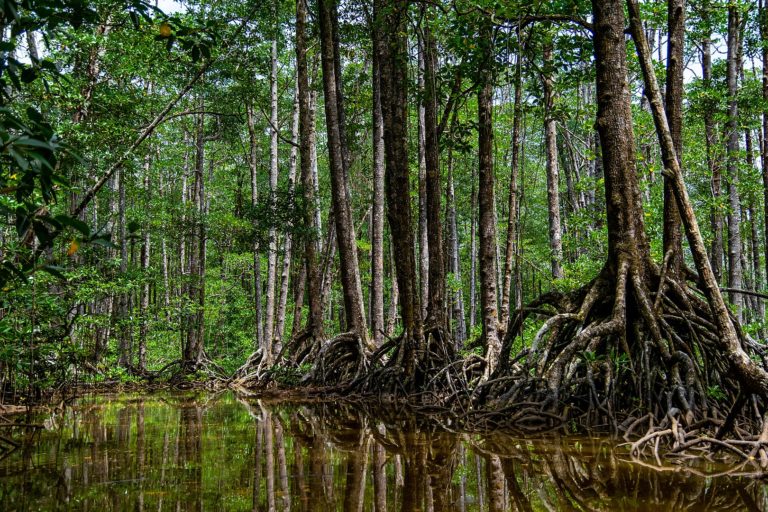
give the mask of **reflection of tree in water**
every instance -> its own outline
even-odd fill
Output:
[[[181,510],[198,511],[203,511],[202,482],[202,415],[203,409],[195,401],[181,404],[179,411],[179,425],[176,444],[178,448],[176,466],[181,471],[180,476],[183,480],[179,482],[180,488],[177,497],[177,510],[181,506]]]
[[[330,403],[300,405],[238,402],[230,398],[213,403],[189,396],[172,400],[103,402],[92,409],[85,407],[61,420],[62,432],[50,434],[26,454],[19,453],[14,465],[0,466],[0,502],[3,510],[75,508],[93,510],[154,510],[357,511],[454,511],[458,512],[522,510],[719,510],[768,509],[768,501],[761,483],[739,478],[696,478],[669,463],[666,473],[621,460],[613,441],[596,439],[522,439],[500,434],[456,434],[433,420],[391,406],[374,412],[359,404]],[[714,472],[722,469],[714,465],[698,469]]]
[[[504,511],[561,510],[761,510],[767,505],[766,494],[759,483],[735,478],[695,478],[683,471],[661,472],[622,460],[609,440],[583,439],[577,442],[557,439],[523,440],[503,435],[460,435],[436,429],[412,417],[371,419],[355,408],[324,404],[308,406],[288,417],[289,431],[299,452],[309,452],[311,508],[301,499],[297,510],[325,510],[342,506],[341,510],[465,511],[474,510]],[[335,486],[343,485],[341,496],[335,498],[322,483],[336,467]],[[398,466],[402,468],[403,488],[397,489]]]

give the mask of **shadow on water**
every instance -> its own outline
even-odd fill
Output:
[[[221,395],[155,395],[144,398],[121,396],[87,398],[49,423],[50,428],[30,443],[0,462],[0,510],[24,510],[161,511],[165,510],[426,511],[650,510],[768,510],[768,493],[763,483],[733,476],[700,477],[668,463],[666,472],[627,462],[613,441],[602,438],[556,438],[522,439],[499,433],[488,435],[451,433],[429,421],[389,410],[387,416],[368,414],[359,407],[335,403],[306,404],[243,402],[228,393]],[[702,465],[700,471],[716,472],[724,468]]]

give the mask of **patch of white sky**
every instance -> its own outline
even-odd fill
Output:
[[[171,14],[181,12],[185,9],[183,2],[176,0],[157,0],[157,7],[167,14]]]

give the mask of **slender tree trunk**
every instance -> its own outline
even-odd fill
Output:
[[[547,182],[549,233],[552,275],[554,279],[562,279],[564,276],[562,268],[563,253],[562,244],[562,230],[560,212],[559,174],[558,161],[557,134],[556,121],[553,116],[554,97],[553,88],[553,81],[551,76],[552,58],[552,50],[551,43],[545,43],[544,52],[544,74],[542,78],[544,90],[545,116],[544,122],[545,126]]]
[[[462,280],[456,213],[455,192],[453,174],[453,156],[450,147],[448,150],[447,168],[448,176],[447,190],[448,228],[448,244],[450,255],[450,271],[453,277],[453,281],[458,283],[453,295],[453,316],[455,320],[455,327],[453,332],[453,336],[458,349],[462,346],[467,337]]]
[[[150,288],[149,275],[150,247],[150,231],[149,226],[144,226],[143,229],[140,262],[143,282],[141,290],[140,303],[140,330],[138,352],[138,366],[140,371],[146,370],[147,356],[148,313],[149,305]],[[151,182],[150,178],[151,160],[147,154],[144,166],[144,184],[145,198],[147,211],[150,211],[151,199]]]
[[[668,0],[668,32],[666,88],[665,109],[678,159],[682,159],[683,74],[684,68],[685,0]],[[663,248],[665,256],[670,253],[668,272],[670,276],[678,276],[683,266],[682,235],[680,215],[669,178],[664,177],[664,219]]]
[[[299,101],[299,152],[302,188],[307,207],[304,213],[304,221],[307,226],[315,226],[316,219],[315,215],[316,203],[315,193],[316,189],[316,180],[313,175],[312,147],[313,117],[311,112],[307,54],[307,7],[306,0],[296,0],[296,49],[297,71],[297,94]],[[307,323],[308,335],[317,340],[322,340],[324,336],[323,327],[323,311],[321,278],[317,265],[317,228],[314,237],[310,236],[305,237],[304,254],[309,312]]]
[[[285,324],[285,317],[287,305],[290,272],[292,261],[292,232],[285,233],[284,243],[283,264],[281,275],[281,283],[280,294],[277,311],[277,321],[275,331],[275,352],[278,353],[282,348],[282,342]],[[292,122],[292,131],[288,178],[289,193],[292,194],[295,188],[295,184],[297,164],[297,149],[299,133],[299,101],[298,94],[296,94],[293,111]]]
[[[338,60],[334,42],[336,37],[334,29],[337,17],[335,0],[319,0],[319,17],[325,105],[329,156],[331,171],[331,187],[337,238],[340,260],[340,270],[344,299],[347,330],[356,333],[363,341],[367,340],[367,336],[362,289],[360,279],[355,231],[352,219],[348,181],[348,172],[345,156],[346,151],[342,128],[342,115],[343,107],[340,100],[341,77],[336,64]]]
[[[275,332],[275,313],[277,278],[277,234],[274,226],[270,225],[268,233],[269,238],[265,322],[265,329],[262,347],[263,351],[263,361],[269,365],[273,359],[273,347]],[[270,161],[269,180],[270,204],[274,205],[276,190],[277,190],[279,169],[278,162],[278,99],[277,68],[278,64],[277,43],[276,37],[271,43],[270,96]]]
[[[422,313],[422,318],[427,319],[429,292],[429,244],[427,227],[426,158],[425,111],[424,102],[419,102],[418,109],[418,209],[419,254],[418,262],[420,294]],[[418,90],[420,96],[424,97],[424,45],[423,38],[419,37],[418,46]]]
[[[261,348],[264,340],[264,334],[263,313],[261,295],[262,284],[261,275],[261,258],[258,241],[254,240],[252,248],[253,254],[254,296],[254,308],[256,329],[255,327],[254,332],[255,337],[254,342],[255,348]],[[258,184],[257,180],[258,168],[258,139],[255,124],[253,105],[249,103],[246,107],[247,109],[247,120],[249,135],[249,163],[251,183],[251,204],[254,208],[258,203]]]
[[[469,335],[472,335],[476,325],[477,317],[477,220],[477,206],[478,194],[476,188],[476,183],[477,177],[474,166],[471,172],[471,184],[470,215],[470,265],[469,288]]]
[[[761,162],[763,185],[764,211],[764,244],[765,274],[767,282],[768,280],[768,111],[764,110],[762,116],[762,127]],[[760,0],[759,10],[760,18],[760,34],[762,45],[762,93],[763,101],[768,105],[768,9],[765,0]]]
[[[511,316],[513,305],[517,305],[517,299],[513,299],[512,277],[517,274],[515,270],[518,249],[517,245],[519,217],[518,194],[518,188],[520,157],[520,143],[522,116],[522,64],[523,52],[522,46],[518,51],[515,67],[514,84],[513,124],[511,145],[512,145],[511,167],[508,202],[507,237],[506,244],[504,273],[500,321],[501,328],[505,329]],[[521,35],[518,30],[518,41]]]
[[[733,289],[741,289],[743,285],[743,270],[741,264],[740,203],[738,192],[738,162],[739,140],[738,117],[738,103],[737,99],[738,87],[739,55],[739,29],[740,21],[739,8],[733,5],[728,7],[727,67],[728,109],[728,119],[727,128],[728,136],[726,150],[727,163],[726,168],[728,183],[729,204],[730,208],[728,215],[728,247],[729,267],[728,286]],[[734,306],[738,319],[742,318],[743,295],[731,292],[729,296],[730,301]]]
[[[371,328],[376,346],[380,346],[384,339],[383,333],[385,328],[384,319],[384,195],[384,176],[385,172],[384,155],[384,134],[380,91],[381,73],[378,52],[374,50],[372,58],[373,64],[372,78],[373,82],[373,205],[371,216],[371,295],[370,299],[371,317]],[[375,28],[371,31],[374,39],[374,49],[378,44],[378,32]]]
[[[497,236],[496,238],[493,149],[493,119],[492,115],[493,79],[491,67],[493,58],[492,29],[489,20],[483,20],[480,32],[483,48],[478,97],[478,150],[479,170],[478,193],[479,219],[479,264],[483,336],[486,352],[486,375],[490,375],[496,367],[501,346],[498,334],[498,324],[496,254]]]
[[[722,180],[719,159],[715,154],[715,147],[717,146],[715,125],[713,108],[704,108],[705,138],[708,168],[711,176],[711,186],[714,205],[710,215],[710,223],[713,236],[710,253],[710,258],[714,274],[718,282],[722,280],[724,254],[723,253],[724,243],[723,236],[723,220],[721,204],[722,188]],[[711,69],[711,46],[710,35],[706,34],[702,41],[702,55],[701,59],[703,80],[706,88],[711,87],[712,74]],[[708,2],[703,5],[702,11],[706,13],[708,9]]]
[[[120,252],[120,260],[119,269],[122,276],[126,276],[128,265],[128,250],[126,212],[126,185],[125,170],[121,169],[118,175],[118,225]],[[128,294],[124,292],[119,294],[117,316],[119,324],[117,331],[119,339],[118,356],[118,366],[127,367],[130,363],[131,355],[127,330],[125,323],[128,312]]]
[[[385,185],[388,207],[387,212],[396,264],[397,281],[400,298],[400,307],[404,330],[403,341],[402,364],[406,378],[414,376],[416,369],[416,355],[423,341],[421,307],[416,284],[416,268],[411,213],[408,156],[408,115],[407,92],[408,76],[407,61],[407,19],[408,2],[404,0],[374,0],[374,17],[381,36],[378,48],[381,70],[381,95],[385,145]]]
[[[428,258],[428,292],[427,321],[430,327],[447,328],[445,317],[445,265],[443,257],[443,231],[440,217],[441,209],[441,196],[438,129],[437,108],[437,79],[436,75],[437,59],[437,50],[435,41],[430,28],[430,8],[426,7],[423,31],[424,45],[424,122],[426,181],[426,213]]]
[[[196,150],[194,184],[192,193],[194,216],[193,228],[189,267],[190,273],[189,297],[193,310],[188,328],[187,344],[185,348],[184,362],[195,364],[200,362],[203,356],[204,345],[205,265],[204,259],[205,251],[205,225],[203,218],[205,207],[204,168],[204,114],[197,115],[196,140],[195,144]],[[199,110],[204,111],[204,103],[201,97]]]

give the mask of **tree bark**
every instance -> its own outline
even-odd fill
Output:
[[[500,350],[498,327],[496,252],[495,193],[493,154],[493,119],[492,115],[493,77],[493,56],[492,31],[490,20],[484,19],[480,28],[481,42],[483,46],[482,60],[479,71],[478,110],[478,161],[479,253],[479,270],[480,278],[483,337],[486,353],[486,375],[490,375],[496,367]]]
[[[262,342],[263,360],[267,364],[271,364],[273,357],[274,329],[276,294],[277,266],[277,234],[274,226],[271,222],[268,232],[268,255],[267,282],[265,314],[265,330]],[[270,151],[269,192],[270,205],[274,205],[276,190],[277,190],[279,169],[278,164],[278,122],[277,45],[276,37],[271,43],[270,74]]]
[[[519,221],[518,190],[520,159],[520,142],[522,118],[522,64],[523,52],[522,46],[518,51],[515,66],[514,85],[513,124],[511,146],[511,165],[508,202],[507,237],[505,251],[505,262],[503,274],[502,299],[500,317],[500,324],[503,329],[507,327],[513,307],[517,306],[518,301],[517,297],[512,298],[513,292],[512,282],[513,276],[517,277],[517,268],[516,262],[518,250],[518,225]],[[520,34],[518,30],[518,40],[520,40]],[[514,291],[518,290],[516,285]]]
[[[728,260],[729,265],[728,286],[733,289],[741,289],[743,285],[743,270],[741,264],[740,204],[738,193],[738,162],[739,140],[738,117],[738,103],[737,99],[738,87],[739,57],[739,32],[740,18],[738,6],[733,5],[728,7],[727,66],[728,110],[726,158],[726,169],[728,184],[729,205],[728,222]],[[738,293],[731,292],[728,299],[733,304],[738,318],[742,319],[743,296]]]
[[[426,7],[423,31],[424,47],[424,124],[426,180],[426,218],[428,241],[428,292],[427,321],[430,326],[446,330],[445,313],[445,267],[443,255],[443,230],[440,217],[441,209],[441,197],[438,126],[437,111],[437,79],[436,75],[437,59],[437,50],[435,41],[430,28],[430,8]]]
[[[381,72],[378,51],[375,51],[379,44],[377,28],[372,27],[372,35],[374,42],[374,49],[372,57],[373,121],[373,203],[371,215],[371,294],[370,298],[371,320],[371,327],[375,345],[380,346],[384,340],[384,232],[384,176],[385,172],[384,155],[384,135],[381,100]]]
[[[324,92],[329,156],[331,171],[331,187],[340,263],[340,270],[344,299],[347,330],[356,333],[363,341],[367,340],[367,336],[362,289],[360,279],[355,231],[352,219],[348,181],[348,172],[344,156],[346,152],[341,124],[343,107],[340,98],[341,77],[337,69],[336,63],[338,59],[335,49],[334,38],[334,27],[337,17],[335,0],[320,0],[318,3]]]
[[[417,287],[409,180],[408,141],[408,116],[407,87],[408,81],[407,34],[408,2],[404,0],[374,0],[374,18],[377,27],[380,31],[379,60],[381,68],[381,96],[385,145],[385,187],[388,207],[387,212],[395,261],[401,313],[404,331],[403,336],[402,366],[406,377],[412,377],[415,373],[416,353],[423,341],[421,306]]]
[[[289,287],[290,270],[293,262],[292,253],[293,239],[291,231],[285,233],[284,240],[283,263],[281,275],[281,283],[279,300],[276,314],[277,320],[275,331],[275,352],[279,353],[282,348],[282,342],[285,325],[285,318]],[[293,194],[295,187],[298,151],[297,150],[299,133],[299,100],[297,91],[294,101],[292,120],[292,126],[291,143],[288,178],[288,186],[289,194]]]
[[[463,297],[463,290],[457,225],[455,195],[453,172],[453,161],[452,152],[449,146],[447,161],[447,210],[448,232],[448,246],[450,257],[450,271],[453,277],[453,280],[457,285],[453,295],[453,315],[455,322],[455,326],[453,332],[453,337],[458,349],[462,346],[467,337],[467,332],[465,320],[465,311]]]
[[[261,257],[258,243],[255,239],[252,245],[253,257],[254,293],[254,305],[255,323],[256,327],[254,331],[255,338],[254,343],[254,348],[261,348],[264,337],[263,312],[261,294],[262,283],[261,276]],[[246,106],[247,114],[247,122],[249,134],[249,163],[251,183],[251,204],[254,208],[258,203],[258,185],[257,181],[258,163],[258,141],[255,124],[253,105],[249,102]]]
[[[667,66],[665,109],[675,149],[679,161],[682,157],[683,83],[684,60],[685,8],[685,0],[668,0],[668,31]],[[683,262],[681,220],[677,205],[669,178],[664,177],[664,217],[663,248],[665,256],[670,253],[667,272],[672,276],[679,276]]]
[[[197,117],[196,126],[196,140],[195,145],[196,151],[192,197],[194,214],[193,229],[190,252],[189,268],[191,281],[189,288],[189,297],[193,310],[188,328],[187,342],[184,353],[184,359],[186,363],[197,364],[202,360],[204,341],[205,269],[205,225],[203,218],[205,207],[204,169],[204,114],[200,113]],[[200,110],[204,112],[204,103],[201,97],[199,102]]]
[[[720,204],[722,192],[722,181],[720,164],[715,154],[716,140],[716,134],[713,108],[707,108],[711,105],[706,105],[704,111],[705,139],[708,169],[711,176],[711,186],[714,205],[710,215],[710,223],[713,237],[711,247],[710,258],[716,281],[721,282],[724,256],[723,223],[722,209]],[[710,88],[712,79],[711,62],[711,45],[710,34],[706,33],[701,43],[702,49],[701,60],[703,81],[706,88]],[[709,2],[705,2],[702,9],[706,17],[704,21],[708,21]]]
[[[299,101],[299,155],[302,189],[306,206],[304,213],[304,223],[308,226],[315,226],[315,210],[316,206],[315,189],[315,180],[313,175],[312,146],[313,119],[311,111],[307,55],[307,7],[306,0],[296,0],[296,49],[297,71],[297,94]],[[305,236],[304,247],[304,255],[309,312],[306,330],[313,339],[322,340],[324,336],[323,323],[323,311],[321,278],[317,265],[317,230],[313,230],[314,236]]]
[[[762,142],[760,150],[763,186],[764,208],[764,240],[765,262],[765,277],[768,282],[768,111],[764,111],[762,115]],[[762,95],[764,103],[768,105],[768,9],[765,0],[760,0],[759,8],[760,24],[760,36],[762,44]]]
[[[549,41],[545,46],[543,51],[544,63],[544,74],[542,78],[544,91],[545,115],[544,124],[545,130],[548,209],[551,268],[553,279],[562,279],[564,276],[562,268],[563,253],[562,242],[562,231],[560,211],[559,177],[557,137],[556,121],[553,116],[554,97],[553,88],[553,81],[551,76],[552,68],[552,46]]]

